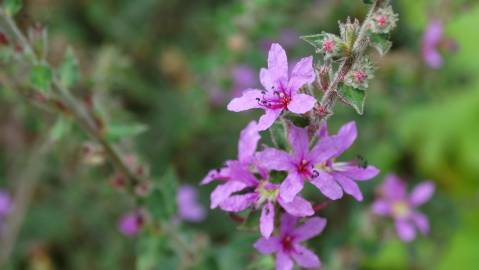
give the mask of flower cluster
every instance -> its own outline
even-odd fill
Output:
[[[286,53],[279,44],[273,44],[269,52],[267,69],[261,69],[260,80],[266,90],[248,89],[239,97],[232,100],[228,105],[228,110],[239,111],[255,108],[264,109],[265,113],[258,122],[252,120],[241,132],[238,145],[238,155],[236,160],[227,160],[223,168],[211,170],[200,183],[207,184],[213,181],[221,182],[211,194],[211,208],[219,208],[227,212],[240,212],[247,209],[260,210],[259,230],[262,236],[255,246],[262,253],[277,253],[277,269],[291,269],[294,260],[302,267],[319,267],[319,260],[314,253],[300,245],[299,242],[310,238],[322,231],[326,224],[325,219],[314,217],[315,211],[311,202],[300,195],[306,181],[312,184],[327,198],[334,200],[342,198],[347,193],[360,202],[364,198],[356,181],[370,180],[380,172],[373,166],[366,165],[355,160],[343,162],[337,161],[341,154],[351,146],[357,137],[357,130],[354,122],[347,123],[339,129],[338,134],[329,134],[325,123],[317,132],[311,132],[305,127],[298,126],[282,117],[286,114],[303,114],[311,110],[316,102],[315,98],[300,91],[315,79],[312,57],[302,58],[289,74]],[[258,150],[258,143],[261,138],[260,132],[271,127],[280,116],[285,124],[285,139],[289,143],[285,150],[276,146],[267,146]],[[311,217],[295,230],[294,225],[299,218]],[[275,234],[276,222],[281,219],[280,227]]]

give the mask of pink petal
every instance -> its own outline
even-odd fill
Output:
[[[178,215],[181,219],[192,222],[198,222],[203,220],[206,216],[206,212],[204,208],[198,201],[198,194],[197,190],[193,186],[187,185],[181,185],[178,190],[177,197]]]
[[[358,181],[364,181],[369,180],[373,178],[379,174],[379,170],[376,167],[372,166],[368,166],[365,168],[360,167],[357,165],[350,164],[352,165],[346,165],[341,167],[341,174],[348,176],[348,177]]]
[[[298,218],[290,215],[286,213],[285,213],[281,216],[280,229],[280,234],[283,236],[289,234],[294,231],[294,227],[298,220]]]
[[[294,233],[297,238],[295,238],[299,241],[304,241],[312,238],[319,234],[323,231],[326,226],[327,222],[326,219],[318,217],[314,217],[307,220],[301,225],[295,229]]]
[[[263,68],[260,71],[260,81],[264,88],[268,91],[274,91],[275,85],[275,83],[270,75],[269,71],[267,69]]]
[[[249,169],[248,165],[240,162],[238,161],[229,161],[228,160],[227,165],[230,171],[230,179],[234,181],[238,181],[243,183],[248,186],[254,186],[258,184],[258,182],[257,178],[253,175]]]
[[[283,201],[280,196],[278,202],[285,211],[289,214],[293,216],[300,217],[302,217],[314,215],[314,210],[312,207],[311,203],[299,196],[296,196],[292,201],[287,203]]]
[[[286,152],[273,148],[266,148],[266,149],[256,154],[256,157],[261,165],[271,170],[276,170],[283,171],[288,170],[292,167],[290,159],[290,155]]]
[[[280,251],[277,253],[276,260],[276,270],[292,270],[293,268],[293,262],[289,255],[282,251]]]
[[[288,110],[294,113],[298,114],[302,114],[312,110],[317,101],[316,100],[315,98],[309,95],[305,94],[296,94],[292,95],[292,98],[288,105]]]
[[[318,171],[318,176],[310,179],[310,182],[320,190],[323,194],[324,195],[332,200],[336,200],[342,197],[343,196],[343,192],[341,188],[334,180],[332,176],[322,171]]]
[[[243,183],[238,181],[232,181],[230,180],[223,184],[216,187],[211,194],[211,206],[210,204],[211,209],[212,209],[216,208],[219,204],[227,198],[233,193],[239,191],[243,189],[247,186]]]
[[[254,247],[261,253],[267,255],[265,254],[270,254],[279,250],[281,247],[280,241],[278,237],[274,236],[268,239],[264,238],[261,238],[255,242]]]
[[[389,215],[391,212],[391,208],[389,203],[388,203],[384,200],[378,199],[373,203],[372,208],[373,213],[377,214],[375,215],[380,215],[384,216],[385,215]]]
[[[292,93],[296,93],[296,91],[304,85],[312,83],[315,79],[315,75],[313,67],[313,57],[309,56],[301,59],[294,67],[291,74],[290,80],[288,84],[288,88]]]
[[[434,69],[436,69],[440,68],[443,64],[443,59],[441,55],[437,50],[436,48],[428,48],[423,50],[423,56],[424,60],[428,66]]]
[[[296,157],[303,158],[304,154],[309,152],[309,137],[306,128],[302,128],[291,125],[288,130],[288,140]]]
[[[256,121],[251,121],[241,132],[239,141],[238,146],[238,157],[240,162],[246,163],[250,163],[256,150],[258,142],[261,138],[258,131]]]
[[[391,200],[404,200],[406,197],[406,185],[398,176],[393,174],[390,174],[385,177],[385,181],[384,182],[381,186],[381,191],[383,194],[383,196]]]
[[[258,102],[257,98],[262,98],[262,94],[260,90],[254,89],[248,89],[243,92],[242,97],[238,97],[231,100],[227,106],[227,109],[230,111],[238,112],[255,108],[261,108],[261,107]]]
[[[405,220],[396,220],[395,227],[396,225],[396,230],[400,239],[405,242],[409,242],[415,239],[416,235],[416,232],[414,227],[412,224]]]
[[[424,182],[417,185],[413,190],[410,196],[409,200],[412,205],[417,206],[423,204],[429,200],[432,196],[434,192],[435,188],[435,186],[433,182],[429,181],[428,182]]]
[[[261,213],[260,222],[260,229],[261,235],[267,239],[270,237],[273,231],[274,227],[274,216],[275,214],[274,207],[273,203],[269,202],[267,202],[262,209]]]
[[[247,193],[249,194],[238,195],[234,195],[229,197],[222,201],[219,205],[222,210],[230,212],[239,212],[244,210],[252,205],[257,200],[258,196],[256,193]]]
[[[225,180],[229,178],[229,168],[225,167],[218,170],[219,169],[216,169],[210,170],[203,180],[199,183],[202,185],[207,184],[215,180],[221,180],[219,179]]]
[[[344,176],[339,173],[335,173],[334,176],[335,179],[340,185],[343,189],[345,193],[349,194],[354,197],[357,201],[361,201],[363,200],[363,196],[359,187],[354,181],[349,178]]]
[[[310,156],[311,162],[314,164],[318,164],[323,162],[326,161],[334,156],[338,151],[337,144],[337,140],[336,140],[331,137],[324,137],[326,138],[321,138],[315,145],[312,149],[309,156]]]
[[[357,137],[357,130],[356,125],[354,121],[352,121],[342,126],[335,137],[338,141],[338,151],[335,156],[338,156],[346,150],[353,144]]]
[[[261,131],[265,130],[271,127],[277,118],[278,118],[282,111],[282,109],[270,110],[272,109],[266,109],[265,112],[265,114],[260,117],[258,124],[258,130]]]
[[[285,86],[288,78],[288,65],[286,53],[284,49],[278,43],[273,43],[269,51],[268,60],[268,71],[270,76],[273,81],[277,82],[277,84],[284,84]]]
[[[411,216],[412,221],[413,221],[419,230],[422,234],[428,234],[429,232],[429,222],[427,217],[423,214],[418,212],[414,212]]]
[[[306,268],[318,268],[322,265],[318,257],[310,250],[300,245],[295,246],[295,251],[291,254],[294,259],[299,266]]]
[[[294,197],[302,190],[304,183],[304,181],[301,176],[300,176],[296,173],[290,172],[286,178],[283,181],[280,186],[280,195],[282,199],[285,202],[289,202],[293,201]]]

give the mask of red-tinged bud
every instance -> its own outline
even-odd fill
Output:
[[[95,125],[96,127],[99,132],[103,132],[105,129],[105,124],[103,120],[98,116],[96,115],[92,118],[94,118]]]
[[[109,179],[111,180],[109,181],[113,188],[119,190],[124,190],[124,189],[126,185],[126,179],[123,174],[119,173],[115,173],[115,175]]]
[[[2,32],[0,32],[0,45],[7,45],[9,44],[7,36]]]
[[[18,53],[23,53],[23,48],[20,44],[16,44],[15,47],[15,51]]]
[[[234,213],[229,213],[230,218],[234,221],[238,223],[242,223],[245,222],[246,219],[245,218],[238,215]]]
[[[51,101],[54,107],[58,110],[66,114],[70,114],[70,110],[68,108],[65,104],[65,103],[59,100],[55,99],[51,100]]]
[[[102,147],[98,145],[91,143],[84,143],[82,147],[82,161],[87,164],[90,165],[98,165],[102,164],[105,160],[105,155]]]
[[[321,66],[319,69],[319,83],[322,90],[325,91],[328,89],[330,81],[329,73],[330,71],[330,67],[328,66]]]
[[[135,190],[135,194],[141,197],[145,197],[148,196],[151,191],[152,187],[152,185],[150,181],[143,181],[136,185]]]

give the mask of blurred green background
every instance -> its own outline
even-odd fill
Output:
[[[73,48],[81,66],[80,84],[74,89],[77,93],[90,92],[95,96],[95,106],[118,131],[114,139],[120,142],[125,153],[137,148],[142,160],[148,161],[155,181],[159,181],[169,168],[174,169],[178,182],[196,185],[208,171],[235,157],[239,132],[249,121],[258,117],[259,112],[233,113],[226,110],[226,103],[243,88],[258,86],[258,69],[266,65],[266,53],[271,42],[279,42],[285,47],[291,60],[315,53],[312,48],[297,37],[324,31],[337,32],[337,22],[349,16],[363,19],[368,8],[359,0],[261,0],[239,1],[215,0],[97,0],[29,0],[17,18],[22,29],[37,22],[49,28],[50,61],[59,64],[68,45]],[[345,160],[360,154],[383,171],[375,180],[360,184],[366,199],[361,204],[348,197],[318,213],[328,219],[328,226],[323,234],[309,242],[322,259],[325,269],[476,269],[479,264],[479,62],[479,3],[474,0],[397,0],[392,2],[400,18],[399,25],[392,35],[394,44],[391,52],[383,59],[375,54],[378,70],[370,88],[364,116],[358,116],[348,107],[340,105],[329,123],[333,130],[352,119],[358,122],[359,137],[354,147],[347,152]],[[81,145],[89,140],[74,126],[68,136],[57,142],[46,158],[45,172],[41,174],[7,269],[226,269],[272,269],[272,258],[260,256],[252,246],[259,233],[240,229],[226,214],[218,210],[209,211],[207,219],[200,224],[181,224],[181,232],[196,249],[194,258],[187,264],[161,236],[126,237],[117,232],[116,222],[121,215],[130,210],[131,203],[109,186],[110,169],[84,162]],[[424,179],[433,179],[437,185],[437,191],[432,200],[420,209],[430,217],[431,231],[430,236],[420,236],[411,245],[397,241],[392,223],[372,217],[368,210],[374,196],[374,189],[388,172],[396,172],[412,185]],[[17,184],[14,177],[36,140],[55,118],[31,107],[12,91],[0,91],[0,187],[14,191]],[[455,51],[443,51],[444,65],[438,70],[429,69],[421,59],[421,37],[430,18],[440,19],[445,24],[445,35],[458,44]],[[209,206],[209,195],[214,185],[199,187],[202,205]],[[145,132],[120,132],[125,123]],[[319,202],[325,199],[315,192],[309,192],[308,197]]]

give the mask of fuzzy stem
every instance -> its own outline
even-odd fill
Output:
[[[343,81],[345,76],[350,70],[356,61],[356,60],[361,58],[365,51],[367,47],[368,41],[367,29],[367,25],[375,11],[379,8],[381,4],[384,0],[375,0],[370,9],[361,27],[357,38],[354,44],[351,52],[343,61],[340,65],[336,74],[322,98],[320,104],[321,107],[326,111],[326,115],[322,115],[315,113],[313,119],[313,124],[319,127],[320,120],[325,121],[333,114],[333,110],[337,101],[338,97],[337,86],[338,88],[339,83]]]

